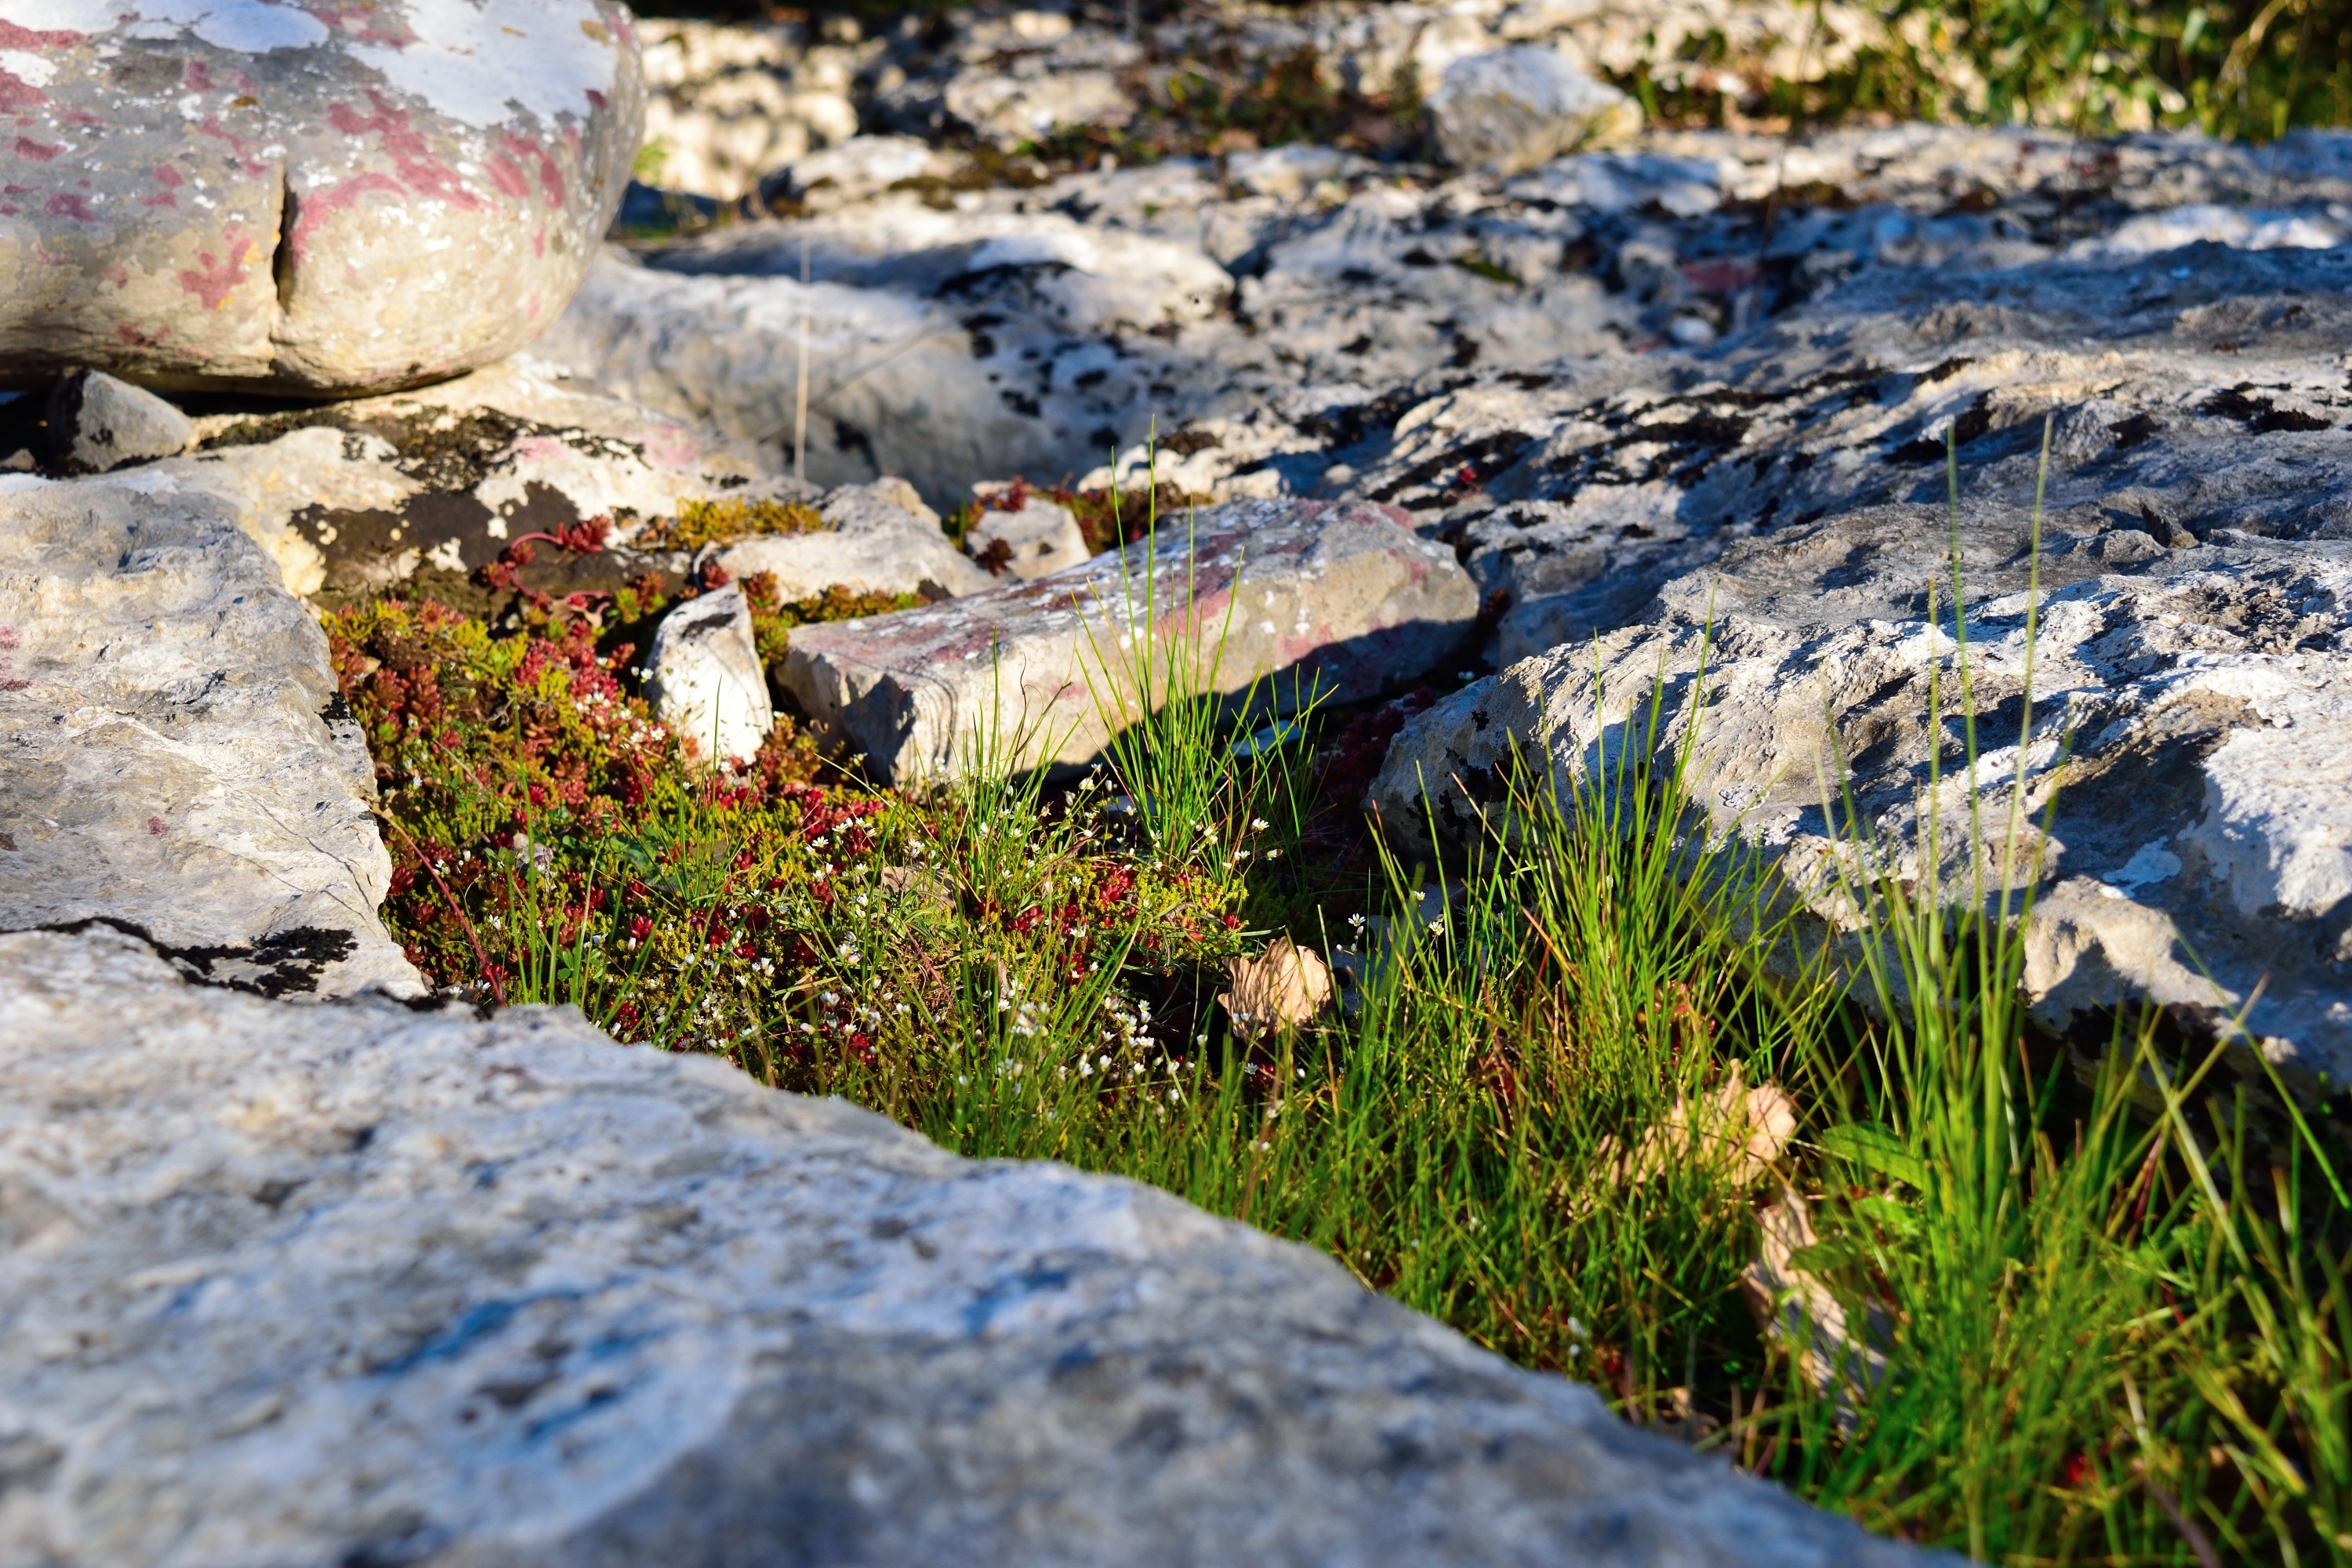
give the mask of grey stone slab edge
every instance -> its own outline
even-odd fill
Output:
[[[136,939],[104,930],[0,935],[0,1565],[193,1564],[1312,1563],[1875,1564],[1919,1558],[1707,1457],[1620,1424],[1585,1387],[1517,1369],[1421,1315],[1363,1289],[1332,1261],[1139,1185],[1042,1163],[967,1162],[848,1105],[771,1091],[719,1060],[615,1046],[571,1010],[425,1011],[377,995],[299,1005],[189,983]]]

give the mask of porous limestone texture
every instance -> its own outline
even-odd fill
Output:
[[[1625,94],[1583,73],[1555,50],[1538,46],[1521,45],[1459,59],[1448,66],[1429,103],[1433,135],[1443,156],[1454,164],[1507,174],[1520,173],[1586,143],[1626,137],[1640,130],[1641,111]]]
[[[128,464],[178,454],[193,440],[194,426],[175,405],[153,394],[100,372],[80,371],[61,378],[50,391],[46,405],[47,443],[53,463],[73,473],[104,472]]]
[[[1587,1388],[1517,1369],[1358,1284],[1332,1261],[1132,1184],[1042,1163],[967,1163],[860,1110],[770,1091],[715,1058],[614,1046],[569,1010],[511,1009],[488,1021],[371,1000],[300,1008],[188,984],[126,936],[0,936],[0,1224],[22,1242],[0,1258],[0,1404],[11,1482],[0,1498],[0,1563],[55,1567],[407,1562],[523,1568],[830,1562],[904,1564],[1593,1564],[1597,1568],[1873,1568],[1928,1560],[1681,1446],[1619,1423]]]
[[[731,584],[674,606],[660,620],[643,667],[646,695],[658,720],[677,733],[691,738],[701,758],[712,763],[748,760],[755,756],[774,724],[773,710],[748,605],[740,585]]]
[[[197,450],[146,470],[217,497],[278,565],[289,588],[331,605],[394,588],[467,605],[468,578],[516,542],[541,535],[524,584],[552,593],[613,587],[653,564],[625,549],[649,520],[672,514],[682,501],[759,497],[789,489],[771,455],[684,423],[567,385],[551,369],[520,356],[432,388],[330,405],[297,405],[280,413],[214,415],[196,421]],[[580,556],[545,542],[575,523],[607,517],[618,552]]]
[[[1763,846],[1800,897],[1834,931],[1856,931],[1869,842],[1884,870],[1958,904],[2032,889],[2024,985],[2043,1023],[2104,1037],[2103,1011],[2147,997],[2209,1027],[2238,1015],[2262,1049],[2305,1093],[2352,1081],[2352,543],[2334,540],[2287,546],[2238,533],[2170,552],[2133,530],[2056,536],[2028,626],[2029,525],[2004,509],[1979,507],[1959,526],[1969,609],[1955,626],[1948,582],[1932,623],[1922,593],[1944,567],[1939,509],[1874,507],[1734,548],[1709,571],[1674,581],[1643,623],[1529,658],[1441,701],[1401,732],[1371,792],[1383,823],[1408,843],[1432,817],[1454,839],[1475,837],[1520,763],[1570,778],[1601,778],[1629,747],[1670,766],[1678,743],[1693,744],[1690,790],[1717,830]],[[1663,683],[1665,723],[1653,734],[1642,715]],[[1979,747],[1973,792],[1963,725],[1973,710]]]
[[[337,690],[320,629],[220,502],[145,468],[105,478],[58,482],[27,476],[0,477],[0,931],[110,921],[145,933],[190,973],[275,994],[344,994],[370,984],[414,993],[419,980],[376,918],[392,870],[371,814],[375,784],[362,734]]]
[[[811,714],[853,743],[875,776],[895,783],[954,776],[983,758],[1013,767],[1076,764],[1092,759],[1141,701],[1166,700],[1171,659],[1201,690],[1230,695],[1256,688],[1258,701],[1286,709],[1319,690],[1329,700],[1360,700],[1431,668],[1463,641],[1476,609],[1474,589],[1447,550],[1421,540],[1383,508],[1307,502],[1234,502],[1162,527],[1159,535],[1047,577],[933,606],[793,630],[782,679]]]
[[[562,310],[618,204],[638,138],[643,97],[634,24],[619,0],[393,0],[345,9],[236,0],[138,10],[114,0],[15,0],[0,25],[0,110],[13,129],[0,159],[0,384],[26,384],[75,367],[101,368],[151,386],[349,393],[433,381],[494,360],[527,343]]]
[[[2083,148],[2038,133],[1905,126],[1822,132],[1796,141],[1726,133],[1651,132],[1623,149],[1566,155],[1517,175],[1463,174],[1306,147],[1074,173],[1032,189],[961,190],[943,212],[938,190],[881,190],[803,220],[757,222],[605,260],[538,351],[622,396],[769,444],[792,438],[803,310],[813,339],[808,474],[825,485],[899,473],[942,510],[963,503],[971,484],[1013,477],[1107,485],[1114,470],[1137,483],[1150,436],[1165,476],[1205,496],[1373,496],[1400,479],[1388,455],[1435,450],[1431,411],[1460,388],[1495,401],[1548,388],[1587,401],[1705,374],[1684,357],[1811,306],[1899,286],[1920,311],[2002,269],[2041,266],[2080,280],[2103,308],[2135,311],[2098,272],[2147,264],[2183,235],[2244,254],[2319,246],[2352,226],[2352,138],[2299,132],[2261,150],[2154,133]],[[1458,490],[1465,461],[1483,480],[1496,454],[1476,454],[1402,481],[1415,491]],[[809,239],[815,285],[798,284],[802,238]],[[1969,327],[1954,321],[1947,353],[1962,354]]]
[[[1034,580],[1082,563],[1091,555],[1076,520],[1067,508],[1032,494],[1017,510],[984,510],[967,531],[964,542],[967,552],[994,572],[1009,573],[1021,580]]]
[[[779,596],[787,602],[822,594],[836,585],[859,594],[913,595],[929,602],[981,591],[992,585],[988,574],[958,552],[942,531],[940,519],[905,480],[887,478],[868,484],[840,486],[815,502],[825,527],[822,531],[769,534],[723,547],[715,553],[719,565],[733,578],[764,573],[774,578]]]

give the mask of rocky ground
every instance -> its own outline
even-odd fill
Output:
[[[738,205],[751,216],[606,254],[542,349],[585,380],[756,439],[790,441],[803,320],[810,336],[810,471],[905,473],[940,508],[1009,473],[1102,491],[1160,483],[1205,500],[1290,496],[1382,503],[1453,552],[1481,594],[1475,655],[1517,697],[1465,691],[1401,740],[1378,797],[1391,822],[1419,824],[1423,779],[1458,826],[1480,771],[1559,726],[1599,658],[1612,688],[1636,696],[1669,643],[1685,686],[1707,648],[1717,821],[1808,862],[1852,834],[1822,816],[1821,781],[1847,758],[1871,828],[1912,844],[1928,768],[1966,764],[1926,742],[1929,674],[1957,669],[1927,614],[1929,584],[1969,607],[1986,675],[1979,706],[2015,718],[2028,572],[2058,595],[2038,629],[2035,733],[1984,740],[1980,769],[2031,768],[2030,808],[2064,779],[2060,817],[2012,875],[2043,889],[2033,991],[2051,1025],[2090,1028],[2130,996],[2151,994],[2210,1031],[2235,1016],[2306,1092],[2351,1077],[2352,830],[2332,692],[2343,679],[2343,310],[2352,141],[2301,132],[2262,150],[2157,133],[2110,140],[1918,126],[1815,132],[1630,132],[1613,110],[1563,110],[1600,148],[1555,156],[1540,133],[1448,102],[1481,58],[1558,35],[1569,60],[1605,67],[1611,21],[1475,7],[1419,22],[1404,55],[1371,53],[1330,12],[1307,12],[1296,35],[1339,100],[1408,58],[1433,95],[1428,132],[1368,137],[1362,119],[1332,125],[1328,142],[1262,148],[1232,124],[1188,142],[1168,127],[1167,86],[1209,50],[1180,26],[1124,47],[1104,26],[976,18],[923,35],[816,46],[858,55],[845,99],[865,133],[795,162]],[[1598,743],[1591,722],[1552,743],[1564,767]],[[1745,710],[1733,691],[1752,679],[1776,718]],[[1100,89],[1021,98],[1096,70]],[[978,106],[1026,103],[1025,134]],[[1948,441],[1960,532],[1947,521]]]
[[[258,3],[138,27],[109,12],[0,27],[0,106],[15,117],[0,328],[0,987],[16,1123],[0,1132],[0,1336],[22,1363],[0,1394],[0,1562],[732,1560],[750,1542],[914,1561],[1034,1560],[1145,1532],[1181,1558],[1863,1562],[1884,1553],[1853,1531],[1608,1423],[1568,1385],[1515,1372],[1295,1253],[1115,1183],[950,1159],[709,1067],[624,1051],[564,1016],[410,1010],[421,985],[377,917],[389,873],[367,761],[311,612],[395,591],[497,618],[765,575],[786,599],[839,589],[905,608],[797,633],[782,691],[886,778],[952,773],[982,700],[966,664],[1014,665],[1047,762],[1094,749],[1072,673],[1178,543],[1106,515],[1107,494],[1198,502],[1195,626],[1232,608],[1237,679],[1314,671],[1346,701],[1444,688],[1391,747],[1371,800],[1401,845],[1471,837],[1515,762],[1586,773],[1634,742],[1628,710],[1663,684],[1667,746],[1695,726],[1698,804],[1777,858],[1824,931],[1850,930],[1854,838],[1822,787],[1843,777],[1878,849],[1956,900],[2003,879],[2037,889],[2027,985],[2043,1023],[2087,1038],[2143,996],[2323,1102],[2352,1078],[2352,557],[2345,351],[2352,138],[2297,132],[2269,147],[1941,128],[1654,130],[1601,76],[1717,35],[1732,67],[1683,61],[1655,79],[1685,95],[1832,68],[1878,35],[1844,7],[1483,4],[1122,17],[983,9],[868,32],[658,24],[556,3],[508,7],[563,42],[530,89],[504,90],[461,17],[342,25]],[[665,721],[728,736],[761,685],[748,608],[716,593],[651,644]],[[1970,766],[2018,830],[1969,847]],[[166,91],[199,134],[149,143]],[[621,200],[641,93],[652,141]],[[387,239],[412,207],[445,226]]]

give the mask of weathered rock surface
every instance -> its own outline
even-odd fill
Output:
[[[992,571],[1006,572],[1022,580],[1034,580],[1087,561],[1091,553],[1076,520],[1067,508],[1031,494],[1017,510],[984,510],[967,531],[964,542],[967,552]]]
[[[525,536],[541,536],[537,559],[520,574],[525,585],[554,593],[610,587],[660,563],[627,549],[649,521],[674,514],[682,502],[777,495],[790,487],[769,455],[676,420],[566,385],[551,368],[520,357],[425,390],[259,415],[211,415],[196,421],[197,450],[143,470],[217,498],[279,566],[289,588],[330,605],[394,587],[471,605],[469,576]],[[583,557],[543,542],[599,515],[612,519],[614,552]]]
[[[1693,350],[1843,293],[1902,284],[1925,302],[1949,279],[2034,263],[2148,260],[2147,247],[2189,229],[2249,247],[2323,240],[2352,215],[2352,141],[2300,132],[2260,152],[2179,136],[2134,136],[2080,155],[2063,139],[1909,125],[1823,133],[1798,142],[1731,134],[1653,133],[1628,149],[1562,157],[1516,176],[1463,175],[1305,147],[1075,174],[1033,189],[961,190],[943,213],[936,191],[885,190],[803,222],[758,223],[604,263],[540,351],[625,397],[764,443],[789,440],[797,384],[800,237],[809,237],[814,268],[810,475],[827,484],[902,473],[938,508],[961,504],[971,482],[1013,476],[1108,483],[1110,452],[1131,472],[1152,432],[1184,489],[1210,496],[1370,495],[1397,481],[1405,451],[1438,457],[1426,425],[1440,398],[1466,386],[1487,397],[1550,388],[1582,402],[1670,382]],[[1493,453],[1404,479],[1400,493],[1452,490],[1465,462],[1487,478]]]
[[[908,1564],[1139,1562],[1869,1565],[1921,1560],[1707,1458],[1618,1423],[1587,1389],[1513,1367],[1357,1284],[1331,1262],[1139,1186],[1042,1163],[969,1163],[856,1109],[772,1092],[714,1059],[614,1046],[567,1011],[513,1009],[488,1022],[369,1001],[299,1008],[184,984],[137,942],[104,932],[0,936],[0,1223],[26,1241],[0,1259],[0,1386],[12,1478],[0,1504],[0,1561],[65,1568],[149,1563],[711,1563],[827,1559]]]
[[[178,454],[194,439],[194,426],[177,407],[159,396],[100,372],[81,371],[59,379],[47,399],[47,432],[53,462],[76,473],[103,472],[129,464]]]
[[[190,973],[275,994],[343,994],[371,984],[413,993],[418,979],[377,919],[392,868],[371,816],[374,775],[361,736],[336,690],[321,631],[224,505],[148,468],[106,479],[58,483],[19,475],[0,479],[0,931],[109,921],[142,931]]]
[[[836,488],[815,504],[825,527],[822,531],[769,534],[728,546],[716,552],[719,564],[732,577],[765,573],[775,578],[780,596],[788,601],[812,596],[837,585],[860,594],[913,595],[929,601],[982,591],[992,585],[989,574],[957,551],[941,530],[940,521],[905,481],[893,479]]]
[[[1640,110],[1623,93],[1583,73],[1553,48],[1521,45],[1461,58],[1447,67],[1430,103],[1433,134],[1443,155],[1454,164],[1507,174],[1523,172],[1585,143],[1629,135],[1640,130]]]
[[[242,0],[142,13],[100,0],[48,0],[15,9],[0,37],[0,99],[16,132],[0,156],[0,381],[21,384],[87,365],[156,386],[353,393],[438,379],[511,353],[562,310],[615,208],[636,143],[643,100],[633,21],[616,0],[499,0],[482,5],[395,0],[347,12]]]
[[[773,710],[748,605],[740,585],[731,584],[685,602],[667,613],[658,624],[644,668],[646,694],[659,721],[676,732],[692,738],[702,759],[711,763],[748,760],[756,754],[774,724]]]
[[[1233,695],[1264,680],[1260,699],[1287,707],[1318,688],[1334,700],[1362,699],[1432,668],[1462,642],[1477,607],[1472,585],[1445,549],[1427,543],[1378,507],[1234,502],[1183,521],[1166,520],[1158,536],[1051,576],[928,607],[793,631],[782,680],[811,714],[850,740],[876,775],[898,783],[954,775],[986,752],[1013,766],[1071,764],[1092,759],[1135,700],[1134,662],[1164,657],[1141,644],[1155,636],[1193,662],[1202,689]]]
[[[1641,741],[1649,693],[1664,681],[1668,721],[1656,742],[1662,762],[1696,724],[1692,792],[1717,829],[1765,846],[1791,884],[1832,930],[1856,930],[1857,833],[1885,846],[1890,871],[1914,882],[1933,869],[1952,902],[2032,887],[2026,985],[2042,1021],[2061,1029],[2144,996],[2206,1023],[2240,1011],[2261,1048],[2307,1092],[2352,1074],[2352,545],[2332,541],[2286,548],[2244,534],[2172,552],[2133,529],[2054,537],[2032,639],[2028,640],[2025,523],[1979,509],[1962,531],[1970,603],[1966,627],[1979,746],[1975,795],[1987,831],[1972,836],[1962,689],[1948,591],[1931,624],[1920,594],[1939,570],[1940,511],[1894,506],[1866,510],[1732,550],[1711,570],[1670,584],[1661,617],[1528,658],[1442,701],[1401,733],[1372,791],[1383,819],[1410,842],[1433,811],[1443,833],[1468,837],[1519,751],[1567,782]],[[2020,732],[2031,648],[2032,729]],[[1859,826],[1835,797],[1852,788]]]

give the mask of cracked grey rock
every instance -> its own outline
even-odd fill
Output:
[[[717,1059],[614,1046],[569,1009],[416,1013],[379,999],[299,1008],[186,983],[134,940],[97,933],[0,935],[0,1227],[24,1242],[0,1256],[0,1435],[12,1466],[0,1502],[0,1563],[78,1568],[156,1563],[424,1562],[542,1568],[826,1560],[921,1565],[1249,1563],[1870,1568],[1931,1560],[1610,1415],[1589,1389],[1517,1368],[1360,1285],[1333,1262],[1137,1184],[1043,1163],[969,1163],[848,1105],[770,1091]]]
[[[47,407],[47,437],[54,463],[71,473],[93,473],[177,454],[189,445],[194,434],[191,422],[176,406],[155,395],[98,371],[80,371],[61,378],[49,394]]]
[[[362,737],[336,689],[323,633],[224,505],[151,468],[74,482],[11,476],[0,487],[0,930],[111,922],[145,932],[192,973],[277,994],[341,994],[371,984],[413,994],[421,984],[375,914],[392,871],[371,814],[375,783]]]
[[[642,91],[633,20],[615,0],[493,0],[484,5],[390,0],[343,17],[258,0],[232,0],[143,15],[100,0],[54,0],[7,29],[0,92],[16,132],[0,158],[0,381],[23,385],[85,366],[157,387],[354,394],[436,380],[502,357],[527,343],[562,311],[619,202],[640,127]]]

